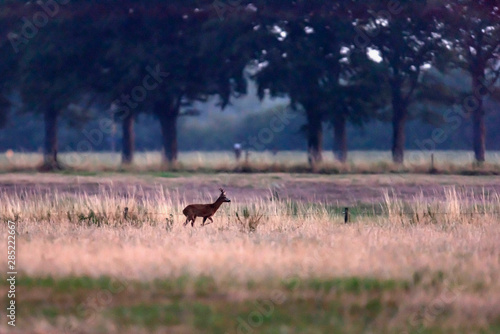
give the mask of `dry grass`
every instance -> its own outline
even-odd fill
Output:
[[[162,165],[160,152],[138,152],[135,157],[133,166],[120,166],[120,154],[107,152],[75,153],[60,153],[60,161],[71,170],[92,172],[113,171],[132,171],[137,172],[169,170],[193,172],[236,172],[259,173],[279,172],[294,173],[306,173],[311,172],[329,174],[347,173],[351,174],[362,173],[411,173],[475,174],[500,175],[500,152],[488,152],[487,159],[488,163],[479,166],[475,164],[472,153],[467,151],[441,151],[433,152],[435,159],[434,169],[431,165],[431,152],[413,151],[406,152],[406,161],[404,166],[393,164],[390,153],[386,151],[356,151],[350,152],[348,164],[341,164],[336,162],[331,151],[324,152],[324,161],[312,169],[307,162],[307,153],[298,151],[283,151],[275,155],[270,152],[251,152],[248,161],[243,158],[240,163],[236,163],[232,152],[224,151],[220,152],[184,152],[180,154],[178,163],[174,166],[168,166]],[[42,155],[37,153],[12,153],[6,154],[0,154],[0,171],[26,171],[35,170],[42,162]]]
[[[188,228],[182,226],[185,217],[180,212],[187,203],[180,194],[167,192],[161,188],[138,197],[133,192],[118,196],[109,189],[93,195],[58,193],[40,195],[35,192],[1,193],[0,217],[19,221],[20,262],[22,270],[31,275],[101,275],[122,276],[133,279],[176,276],[188,273],[213,275],[220,280],[232,276],[242,280],[291,275],[324,277],[335,276],[372,276],[384,278],[409,278],[417,270],[439,270],[462,277],[466,281],[482,280],[494,283],[500,268],[498,258],[500,253],[498,216],[500,209],[500,200],[497,194],[484,195],[482,201],[470,201],[470,194],[460,192],[453,188],[447,188],[444,201],[430,202],[420,195],[411,203],[405,203],[386,193],[387,202],[380,205],[380,215],[372,216],[377,207],[360,212],[352,224],[344,225],[341,211],[324,204],[314,204],[268,199],[272,196],[264,198],[252,198],[222,206],[215,216],[215,223],[206,227]],[[253,233],[243,233],[237,214],[241,217],[262,216]],[[6,239],[6,226],[2,225],[2,239]],[[6,260],[0,258],[0,265],[4,265]],[[127,217],[122,212],[128,207]]]
[[[138,187],[117,195],[112,187],[101,188],[98,193],[39,192],[32,190],[0,193],[0,215],[4,220],[15,219],[18,223],[18,267],[22,275],[34,277],[108,276],[133,281],[151,281],[155,279],[207,276],[213,278],[214,289],[227,292],[237,300],[268,294],[269,290],[250,292],[245,287],[251,282],[270,287],[292,278],[302,280],[359,277],[407,281],[420,287],[389,297],[400,299],[397,313],[386,319],[399,329],[421,307],[446,298],[446,320],[438,320],[432,317],[426,321],[450,328],[473,325],[477,328],[485,327],[500,316],[500,197],[498,193],[472,194],[452,186],[444,189],[444,198],[435,201],[418,194],[410,201],[399,199],[392,190],[385,193],[385,201],[370,208],[360,208],[350,224],[343,224],[343,216],[339,209],[323,203],[296,202],[267,195],[234,199],[230,205],[223,205],[214,217],[215,223],[201,228],[199,218],[194,228],[182,226],[184,219],[180,211],[188,202],[181,193],[161,188],[145,192]],[[6,224],[0,225],[0,243],[7,244]],[[6,268],[6,257],[0,257],[0,266]],[[328,294],[327,299],[346,298]],[[307,298],[308,291],[301,291],[302,298]],[[123,213],[126,206],[128,210],[126,218]],[[199,202],[208,201],[200,196]]]

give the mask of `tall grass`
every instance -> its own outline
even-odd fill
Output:
[[[264,198],[248,198],[242,202],[233,201],[230,205],[223,205],[214,217],[215,223],[201,228],[199,218],[194,228],[181,226],[185,219],[180,210],[188,204],[181,194],[159,188],[151,193],[144,193],[139,187],[119,196],[110,188],[103,188],[96,194],[81,193],[77,194],[61,193],[44,194],[34,191],[0,193],[0,216],[5,220],[17,220],[18,226],[21,270],[37,275],[123,275],[139,280],[144,273],[149,279],[186,273],[214,275],[220,280],[235,275],[244,280],[294,274],[303,277],[341,275],[373,275],[386,278],[395,277],[409,278],[417,270],[424,268],[456,273],[457,267],[462,275],[484,279],[472,269],[487,273],[491,279],[499,275],[500,229],[498,222],[500,203],[498,194],[484,195],[480,201],[469,201],[470,195],[453,188],[446,189],[446,198],[441,201],[428,201],[421,195],[406,204],[389,193],[379,210],[360,209],[350,224],[343,224],[342,210],[323,203],[296,202],[276,199],[271,192]],[[1,225],[1,241],[6,242],[6,224]],[[247,224],[258,219],[257,226],[242,228],[241,223]],[[462,267],[464,251],[467,259],[467,267]],[[445,239],[447,252],[443,253],[441,247]],[[485,248],[491,250],[486,255],[480,252]],[[2,257],[0,265],[7,261]],[[198,202],[207,202],[200,198]]]
[[[140,186],[130,186],[117,192],[113,186],[100,184],[96,194],[83,191],[72,193],[55,190],[48,192],[33,188],[13,192],[8,190],[0,191],[0,216],[5,219],[26,221],[79,223],[91,220],[99,225],[118,226],[133,221],[137,221],[143,224],[157,224],[169,217],[179,221],[184,219],[181,209],[193,202],[211,202],[215,199],[209,194],[201,194],[188,202],[178,190],[171,191],[160,185],[146,191]],[[422,192],[409,201],[402,201],[394,190],[384,191],[384,203],[369,205],[364,204],[350,208],[357,218],[366,217],[380,219],[418,223],[434,222],[444,224],[454,221],[468,222],[472,219],[491,219],[500,215],[500,195],[495,192],[482,192],[476,195],[472,189],[459,189],[453,185],[443,188],[443,196],[434,196],[430,200]],[[295,201],[288,199],[280,199],[278,190],[271,187],[267,195],[233,200],[230,205],[223,205],[216,215],[228,225],[237,221],[240,216],[247,220],[255,216],[262,216],[268,221],[273,220],[290,219],[295,220],[307,218],[320,221],[325,219],[335,221],[343,218],[343,207],[335,207],[331,203]]]
[[[411,204],[401,201],[394,192],[386,191],[384,194],[384,210],[387,214],[390,221],[395,222],[399,222],[403,225],[412,224],[427,224],[429,223],[441,225],[458,224],[465,224],[483,221],[496,220],[500,217],[500,197],[498,193],[487,193],[483,191],[481,194],[475,194],[473,190],[459,190],[454,186],[444,188],[444,198],[439,201],[430,201],[421,193],[415,197]]]
[[[130,187],[127,193],[117,194],[111,187],[101,186],[97,194],[90,194],[85,192],[75,193],[53,191],[49,193],[43,193],[36,190],[25,190],[18,192],[0,192],[0,215],[3,219],[26,221],[69,223],[83,223],[91,221],[99,226],[103,225],[116,226],[137,222],[156,225],[172,216],[176,222],[183,220],[182,210],[188,203],[182,195],[159,186],[152,192],[146,192],[140,187]],[[267,197],[249,198],[240,203],[233,201],[230,205],[223,205],[216,214],[227,225],[236,221],[238,212],[246,218],[259,214],[270,220],[279,221],[280,217],[295,219],[307,217],[315,219],[323,219],[331,216],[331,209],[324,204],[314,205],[300,202],[282,201],[276,198],[276,194],[270,191]],[[197,202],[211,202],[215,200],[210,195],[191,200]]]

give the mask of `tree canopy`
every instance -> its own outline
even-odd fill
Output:
[[[434,103],[450,108],[461,107],[471,114],[474,133],[472,143],[477,161],[484,161],[485,144],[484,104],[487,98],[498,98],[500,39],[500,1],[359,1],[326,2],[317,0],[212,2],[206,1],[153,1],[143,2],[114,0],[71,2],[53,0],[46,2],[7,1],[0,4],[0,125],[5,123],[12,97],[19,95],[22,107],[18,111],[43,114],[45,125],[45,168],[61,168],[57,160],[58,144],[57,138],[58,120],[62,116],[75,124],[114,113],[114,120],[121,123],[123,133],[122,162],[133,162],[134,142],[134,123],[140,113],[153,114],[159,122],[162,133],[163,159],[165,163],[175,163],[178,155],[177,123],[180,116],[199,113],[194,109],[194,103],[217,99],[222,110],[247,91],[249,83],[254,81],[259,97],[287,97],[296,113],[304,115],[304,126],[310,162],[314,165],[322,160],[324,125],[331,125],[335,156],[344,163],[347,158],[347,123],[362,126],[374,120],[383,120],[388,111],[393,130],[392,143],[393,161],[403,163],[406,144],[405,129],[412,105],[424,105],[422,119],[430,121],[429,113],[439,113]],[[435,72],[444,77],[449,71],[458,68],[468,73],[471,79],[470,93],[458,99],[446,89],[447,83],[430,80],[428,73]]]

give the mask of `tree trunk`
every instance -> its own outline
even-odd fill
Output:
[[[472,111],[473,131],[473,147],[476,161],[479,163],[485,162],[485,126],[484,117],[483,100],[482,96],[476,96],[478,103],[477,107]],[[472,88],[474,92],[479,92],[482,86],[481,82],[478,76],[473,77],[473,86]]]
[[[167,113],[158,112],[157,115],[159,119],[161,127],[162,134],[163,154],[163,162],[169,164],[176,164],[178,155],[177,130],[177,126],[178,110],[172,110]]]
[[[42,169],[46,171],[63,169],[62,168],[57,159],[58,147],[57,130],[58,112],[52,107],[50,107],[45,110],[44,115],[45,136],[44,141],[44,161]]]
[[[404,161],[405,138],[405,128],[407,117],[407,107],[403,100],[401,96],[400,87],[393,87],[392,92],[392,103],[393,117],[392,121],[393,125],[393,137],[392,152],[393,162],[401,165]]]
[[[0,128],[4,127],[7,121],[8,111],[9,111],[10,103],[4,96],[3,94],[0,94]]]
[[[333,151],[334,155],[339,162],[345,163],[347,160],[347,144],[346,121],[346,117],[342,115],[333,118],[334,136],[334,149]]]
[[[308,141],[308,148],[309,162],[312,166],[317,163],[322,161],[322,150],[323,134],[322,123],[320,115],[312,110],[308,110],[307,115],[308,127],[307,131]]]
[[[129,112],[123,120],[122,126],[123,130],[122,149],[122,164],[126,165],[133,163],[133,157],[135,149],[135,140],[134,127],[135,115]]]

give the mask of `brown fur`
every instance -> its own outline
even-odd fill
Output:
[[[202,227],[204,226],[207,219],[213,222],[212,217],[219,208],[224,202],[231,202],[226,196],[225,191],[220,187],[221,194],[215,202],[211,204],[193,204],[189,205],[183,210],[183,214],[187,217],[186,222],[182,225],[186,226],[191,220],[191,225],[194,226],[194,223],[197,217],[203,217]]]

